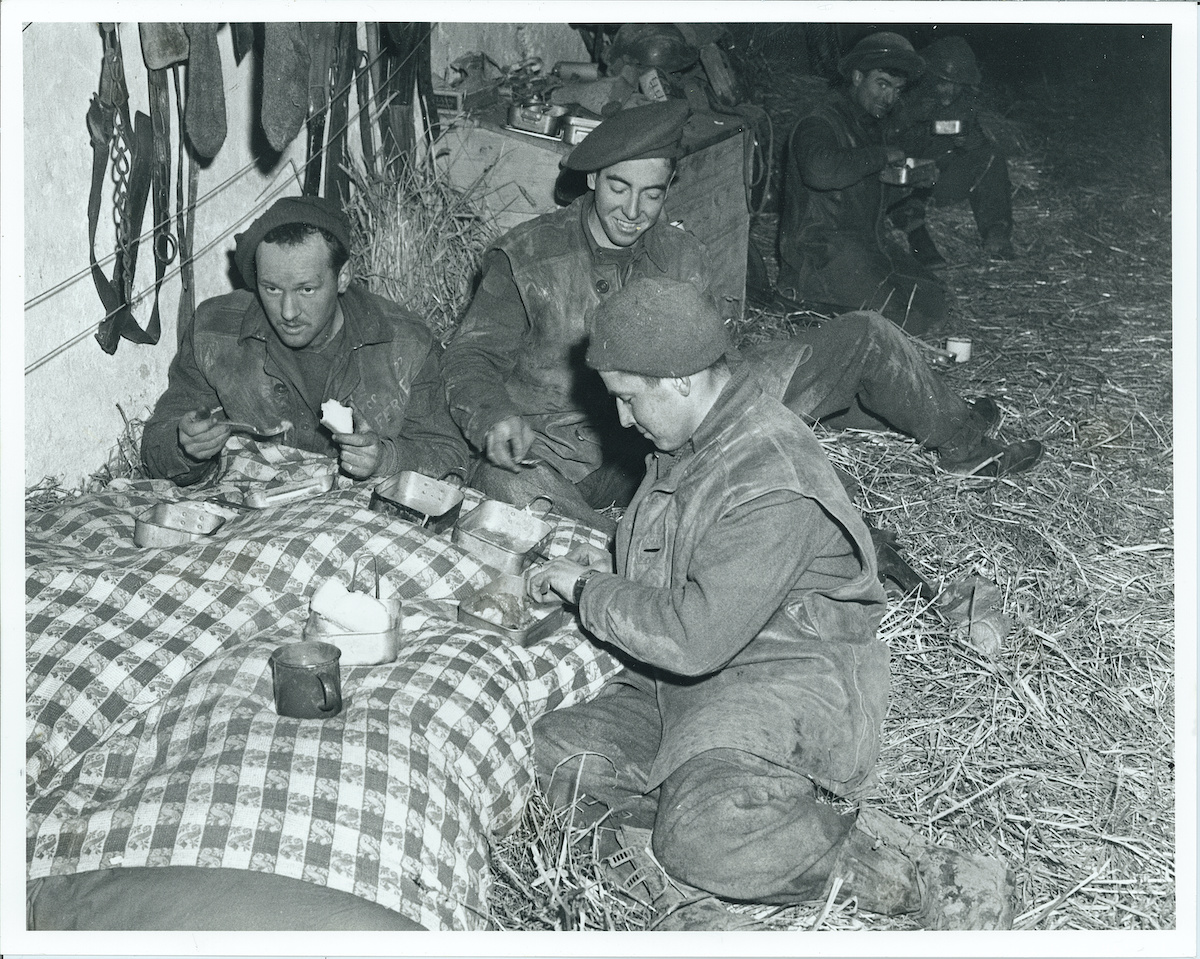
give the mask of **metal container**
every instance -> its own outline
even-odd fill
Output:
[[[242,505],[255,509],[262,509],[311,498],[332,490],[334,479],[332,473],[325,476],[282,484],[262,490],[252,492],[245,497]]]
[[[459,516],[452,534],[452,542],[460,546],[483,564],[503,573],[516,574],[522,572],[537,556],[542,556],[553,534],[553,525],[527,509],[522,510],[497,500],[484,500],[472,510]]]
[[[934,161],[929,159],[907,158],[902,165],[893,165],[885,166],[879,175],[879,179],[886,183],[894,185],[906,185],[916,180],[924,180],[928,183],[929,167],[934,165]]]
[[[371,497],[369,507],[373,511],[391,514],[428,529],[436,534],[452,527],[459,517],[464,494],[461,488],[443,480],[438,480],[413,471],[403,471],[376,484]]]
[[[510,106],[508,112],[508,126],[517,131],[534,133],[542,136],[555,137],[559,135],[566,110],[564,106],[555,106],[539,101],[515,103]]]
[[[337,647],[342,653],[340,661],[342,665],[376,665],[394,662],[398,656],[401,634],[400,620],[401,614],[401,602],[398,597],[380,601],[389,607],[389,625],[385,630],[373,632],[349,631],[318,613],[311,611],[303,632],[303,640],[324,642]]]
[[[569,116],[564,119],[562,140],[568,145],[573,146],[579,143],[594,129],[603,121],[600,120],[574,116]]]
[[[225,523],[226,517],[202,503],[179,502],[175,503],[161,503],[143,512],[135,521],[134,541],[137,546],[144,547],[179,545],[202,539],[218,530]]]
[[[535,603],[525,595],[524,577],[503,573],[485,587],[461,602],[458,608],[458,622],[499,635],[521,646],[527,646],[551,634],[566,621],[567,615],[562,602]]]
[[[933,135],[954,135],[961,134],[963,125],[962,121],[958,119],[950,119],[946,120],[933,120]]]

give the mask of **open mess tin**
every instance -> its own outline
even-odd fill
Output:
[[[370,502],[370,510],[391,514],[407,520],[436,534],[451,528],[459,518],[464,495],[462,488],[444,479],[439,480],[414,471],[402,471],[382,481],[374,487]]]
[[[161,503],[140,514],[135,520],[134,543],[140,547],[180,545],[203,539],[217,531],[226,522],[226,516],[207,504],[192,502],[176,502],[172,503]]]
[[[483,564],[502,573],[519,574],[538,557],[544,557],[555,528],[543,516],[532,511],[533,502],[523,510],[497,500],[483,500],[477,507],[460,515],[452,533],[452,541],[468,552]],[[547,503],[547,510],[552,503],[547,497],[538,497]]]
[[[303,639],[331,644],[341,650],[341,665],[378,665],[395,661],[400,647],[401,631],[401,601],[398,597],[382,598],[358,591],[348,589],[335,579],[328,579],[316,590],[310,601],[310,613],[303,632]]]
[[[525,582],[522,576],[502,573],[476,593],[460,602],[458,609],[458,622],[497,634],[521,646],[527,646],[552,633],[566,621],[567,615],[562,602],[538,603],[528,598],[525,591]]]

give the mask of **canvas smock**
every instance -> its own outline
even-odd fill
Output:
[[[582,594],[580,614],[585,629],[638,660],[612,681],[640,688],[657,701],[664,729],[646,788],[654,788],[689,759],[714,748],[742,750],[800,774],[839,794],[849,793],[866,780],[876,762],[888,691],[888,652],[875,633],[886,606],[870,539],[810,429],[778,402],[766,396],[744,368],[729,383],[690,441],[674,454],[658,452],[647,458],[647,475],[617,528],[616,574],[593,575]]]
[[[589,314],[608,296],[637,276],[661,276],[690,281],[707,290],[710,273],[702,244],[695,237],[660,220],[646,231],[632,247],[618,250],[599,248],[586,222],[594,203],[590,191],[564,208],[541,215],[514,228],[487,252],[480,288],[442,361],[451,413],[474,448],[483,449],[488,431],[503,419],[520,415],[536,434],[528,455],[548,464],[576,484],[606,462],[605,449],[626,445],[613,404],[597,374],[582,363]]]
[[[320,407],[305,401],[293,352],[277,338],[255,292],[240,290],[201,302],[168,371],[168,386],[143,430],[142,459],[151,476],[171,479],[180,485],[193,485],[215,468],[216,460],[197,461],[186,455],[178,443],[178,420],[189,412],[221,406],[227,418],[265,426],[289,419],[293,428],[281,438],[291,446],[336,457],[339,449],[320,422]],[[343,317],[341,348],[332,361],[322,397],[353,406],[360,420],[356,427],[374,430],[380,436],[381,456],[376,477],[409,468],[438,478],[467,465],[468,449],[446,406],[435,341],[430,331],[408,310],[353,283],[340,298]]]

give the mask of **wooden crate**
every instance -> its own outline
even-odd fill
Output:
[[[745,193],[744,134],[737,117],[693,117],[685,143],[696,144],[681,160],[663,212],[665,221],[680,224],[707,246],[714,270],[713,290],[727,316],[741,318],[744,310],[745,282],[750,217]],[[559,140],[508,130],[496,119],[473,117],[453,121],[437,144],[439,157],[453,186],[472,192],[504,231],[537,215],[556,209],[555,184],[560,173],[559,160],[572,149]]]

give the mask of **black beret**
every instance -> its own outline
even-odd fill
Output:
[[[566,168],[586,172],[594,172],[627,160],[654,158],[676,158],[680,157],[683,129],[690,110],[685,100],[672,99],[625,109],[606,119],[586,136],[562,162]]]
[[[244,280],[252,290],[256,288],[256,275],[255,254],[258,246],[266,234],[278,226],[296,223],[309,224],[323,229],[338,239],[349,253],[351,244],[349,223],[340,204],[326,198],[306,196],[280,198],[244,232],[236,235],[235,263]]]

